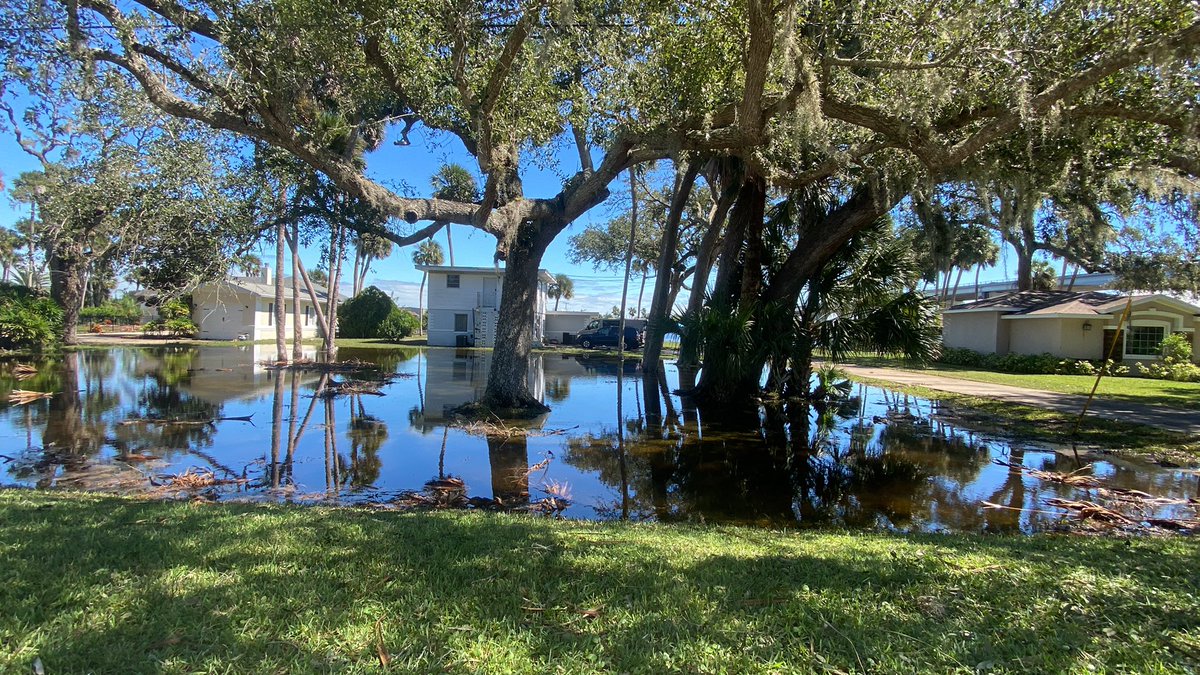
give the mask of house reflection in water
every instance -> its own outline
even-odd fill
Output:
[[[424,353],[424,418],[429,422],[446,420],[454,409],[481,399],[485,391],[491,360],[491,352],[466,349],[426,349]],[[545,400],[545,378],[543,370],[543,356],[534,354],[530,359],[528,385],[531,393],[537,400]]]

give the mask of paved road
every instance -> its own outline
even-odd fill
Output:
[[[993,398],[1068,413],[1078,414],[1085,404],[1086,396],[1053,392],[939,376],[931,373],[842,364],[838,366],[855,376],[960,394]],[[1103,417],[1153,426],[1193,436],[1200,436],[1200,410],[1185,410],[1139,403],[1096,398],[1089,409],[1088,417]]]

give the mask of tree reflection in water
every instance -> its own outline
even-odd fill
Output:
[[[888,420],[865,419],[860,398],[834,403],[791,402],[763,406],[757,418],[725,420],[712,411],[697,410],[685,397],[681,411],[663,408],[670,399],[662,374],[644,374],[640,386],[646,414],[640,419],[626,419],[604,431],[568,439],[564,460],[579,470],[592,473],[618,493],[618,499],[593,505],[602,517],[654,518],[665,521],[706,521],[812,525],[831,523],[856,526],[912,528],[936,501],[939,508],[957,507],[958,494],[947,486],[968,484],[988,462],[988,448],[922,422],[902,398],[890,406]],[[929,462],[943,462],[952,481],[930,481]],[[978,502],[969,505],[971,512],[978,512]]]

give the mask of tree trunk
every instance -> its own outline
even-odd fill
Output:
[[[302,347],[303,335],[303,329],[299,288],[300,281],[299,276],[299,264],[297,252],[291,250],[292,276],[293,330],[293,341],[292,354],[293,360],[299,361],[303,355]],[[298,238],[298,222],[292,225],[293,236]],[[286,229],[283,237],[286,241]]]
[[[352,297],[358,295],[361,291],[359,283],[359,272],[362,258],[361,251],[356,247],[355,252],[354,263],[352,271]]]
[[[761,305],[766,306],[776,304],[783,307],[794,307],[807,280],[815,276],[854,235],[871,225],[897,205],[909,191],[902,185],[888,185],[880,181],[868,181],[856,189],[849,199],[807,229],[808,235],[798,242],[761,294]],[[752,399],[764,368],[767,356],[762,349],[752,354],[742,355],[736,368],[703,369],[696,392],[697,400],[715,403],[745,403]],[[737,203],[730,215],[730,234],[739,228],[737,212],[742,208]],[[721,300],[714,290],[714,306]],[[772,330],[767,327],[759,327],[760,331]]]
[[[1032,264],[1033,252],[1023,246],[1016,248],[1018,262],[1017,273],[1017,291],[1029,291],[1032,287]]]
[[[452,268],[455,264],[454,259],[454,255],[451,232],[452,226],[449,222],[445,227],[447,238],[449,264]]]
[[[709,278],[716,258],[717,248],[727,215],[738,193],[737,189],[727,185],[710,210],[708,227],[697,250],[695,267],[686,315],[693,318],[698,316],[704,305]],[[682,372],[684,368],[693,368],[698,364],[693,356],[697,351],[695,347],[699,336],[685,332],[680,338],[678,365]]]
[[[667,319],[677,246],[680,221],[700,168],[698,161],[692,160],[677,178],[671,205],[663,231],[655,283],[648,320],[643,357],[643,377],[655,377],[658,371],[657,365],[661,356],[665,331],[664,326]]]
[[[742,216],[747,220],[744,228],[746,245],[745,249],[739,305],[744,306],[757,301],[761,294],[763,279],[762,273],[765,256],[763,237],[764,222],[767,187],[765,179],[758,175],[749,175],[744,186],[748,196],[747,209]]]
[[[286,343],[286,310],[285,303],[284,274],[286,226],[281,219],[276,226],[276,247],[274,286],[274,296],[273,319],[275,323],[275,336],[277,351],[277,361],[286,362],[288,357]]]
[[[549,409],[534,397],[528,387],[529,356],[532,345],[532,328],[536,318],[539,266],[546,249],[560,228],[546,227],[535,221],[527,221],[519,225],[508,252],[502,288],[503,301],[500,308],[489,376],[482,404],[495,410],[520,408],[544,412]]]
[[[330,327],[319,301],[313,285],[302,262],[298,256],[298,239],[289,237],[288,244],[292,251],[294,261],[307,290],[312,305],[317,318],[319,327],[324,333],[328,333]]]
[[[326,358],[332,360],[336,351],[336,344],[338,301],[339,289],[344,256],[346,233],[345,226],[337,225],[331,233],[330,248],[328,297],[326,313],[329,330],[324,337],[323,348]]]
[[[85,293],[86,264],[82,252],[75,246],[60,246],[54,248],[48,255],[50,274],[50,296],[63,307],[63,345],[78,345],[77,327]]]
[[[637,316],[640,317],[642,312],[643,300],[644,292],[648,274],[648,266],[643,268],[642,276],[641,280],[637,305]]]
[[[955,280],[951,294],[949,306],[952,306],[956,303],[958,290],[963,274],[965,270],[963,268],[959,268]]]
[[[979,283],[980,273],[983,266],[982,263],[978,265],[977,264],[976,269],[974,287],[974,300],[977,301],[981,299],[979,296],[980,294]]]
[[[626,307],[629,279],[632,265],[633,253],[635,243],[637,224],[637,210],[636,181],[634,167],[628,169],[631,205],[630,218],[630,234],[625,259],[625,268],[617,338],[618,358],[623,369],[623,360],[626,320]]]

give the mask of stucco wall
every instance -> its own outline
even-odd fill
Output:
[[[983,353],[1007,353],[1007,339],[1001,341],[1001,331],[1008,329],[1001,320],[999,312],[968,312],[945,314],[943,318],[943,343],[946,348],[968,349]]]
[[[1010,352],[1017,354],[1035,354],[1049,353],[1057,355],[1062,355],[1062,332],[1060,326],[1061,319],[1054,318],[1006,319],[1009,324]]]
[[[1101,320],[1072,319],[1058,319],[1060,330],[1060,351],[1053,353],[1064,358],[1077,359],[1101,359],[1103,350],[1103,333]],[[1083,327],[1085,323],[1089,323],[1092,329],[1084,331]]]

